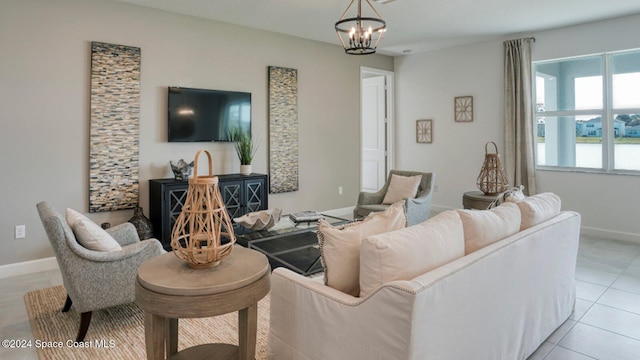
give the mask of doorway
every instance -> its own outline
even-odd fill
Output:
[[[374,192],[378,190],[384,185],[388,171],[392,169],[393,129],[393,72],[363,67],[360,72],[361,92],[361,124],[360,128],[361,140],[361,191]]]

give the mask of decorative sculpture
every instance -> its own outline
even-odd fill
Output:
[[[175,223],[171,239],[171,246],[176,256],[185,261],[191,268],[207,268],[215,266],[224,258],[230,254],[236,239],[231,221],[221,196],[218,184],[218,177],[212,175],[212,156],[207,150],[199,150],[195,155],[194,175],[188,179],[189,184],[185,201],[182,210]],[[209,171],[207,176],[198,176],[198,158],[203,151],[207,155]]]
[[[182,181],[187,180],[191,174],[194,166],[194,162],[188,163],[181,159],[175,164],[170,160],[170,165],[172,170],[174,174],[175,179]]]
[[[233,219],[235,222],[250,230],[254,230],[256,231],[268,229],[272,227],[279,221],[281,216],[282,210],[278,208],[273,209],[265,210],[249,213],[237,218]]]

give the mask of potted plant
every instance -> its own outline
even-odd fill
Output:
[[[240,169],[241,174],[248,175],[252,173],[252,161],[256,151],[257,151],[257,143],[254,143],[250,135],[246,131],[239,129],[233,129],[230,134],[230,140],[234,142],[235,149],[240,161],[241,166]]]

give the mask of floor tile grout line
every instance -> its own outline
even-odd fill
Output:
[[[601,303],[595,303],[592,305],[597,305],[610,308],[611,309],[613,309],[621,311],[626,313],[629,314],[640,316],[640,313],[627,310],[614,306]],[[640,340],[639,338],[638,340]]]
[[[626,338],[635,342],[638,342],[640,345],[640,339],[634,338],[627,335],[622,334],[606,329],[601,328],[597,326],[592,325],[587,323],[580,322],[580,324],[582,324],[586,326],[606,332],[612,334]]]
[[[574,350],[561,345],[557,345],[557,347],[559,347],[565,349],[565,350],[573,352],[589,358],[591,359],[598,360],[598,358],[593,357],[587,354],[583,353],[579,351]],[[544,360],[547,358],[545,357],[546,358],[542,360]]]

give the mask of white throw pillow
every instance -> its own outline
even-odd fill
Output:
[[[378,212],[361,221],[341,226],[335,227],[323,220],[319,220],[318,235],[321,252],[321,258],[324,269],[325,284],[350,295],[358,296],[360,292],[359,285],[359,271],[360,245],[363,238],[373,235],[400,229],[406,227],[406,220],[403,208],[403,204],[399,202],[391,206],[383,212]]]
[[[441,213],[422,223],[409,227],[391,232],[367,237],[362,241],[360,255],[360,297],[366,296],[385,283],[396,280],[408,280],[464,256],[465,249],[463,225],[458,214],[455,210],[449,210]]]
[[[122,249],[118,242],[103,229],[98,225],[82,214],[72,209],[66,209],[66,220],[74,233],[79,243],[86,248],[91,250],[104,252],[117,251]]]
[[[422,177],[422,175],[408,176],[400,176],[393,173],[382,204],[392,204],[407,198],[412,199],[416,197]]]
[[[520,230],[521,216],[520,211],[517,204],[511,203],[504,203],[499,206],[489,210],[457,210],[463,223],[465,243],[465,254],[468,254],[515,233]]]
[[[522,215],[520,230],[523,230],[547,220],[559,214],[561,207],[561,199],[554,193],[547,192],[528,197],[521,201],[517,202],[517,204],[520,209]]]

